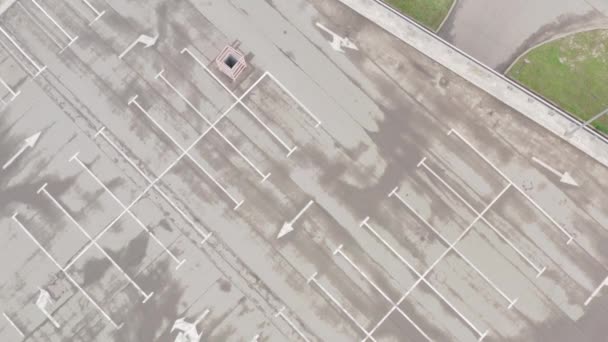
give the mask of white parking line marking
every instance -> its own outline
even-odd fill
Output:
[[[219,78],[197,57],[187,48],[183,48],[180,52],[180,54],[184,54],[185,52],[194,59],[197,64],[198,64],[219,84],[235,99],[237,99],[237,97]],[[265,77],[268,73],[264,73],[263,77]]]
[[[196,160],[188,153],[186,153],[186,156],[208,177],[217,187],[221,189],[223,193],[235,203],[234,211],[242,204],[243,200],[239,201],[231,194],[228,191],[221,183],[217,180]],[[145,114],[148,119],[153,122],[155,126],[161,130],[173,143],[174,145],[182,151],[182,153],[186,151],[177,140],[173,137],[137,102],[137,95],[127,102],[130,104],[134,104],[141,112]],[[214,128],[216,126],[209,126]]]
[[[36,74],[29,69],[15,54],[6,44],[3,40],[0,39],[0,43],[3,47],[13,58],[21,67],[27,74],[35,78]],[[6,32],[0,25],[0,32],[2,32],[6,37]]]
[[[323,286],[316,279],[317,271],[308,279],[307,283],[312,283],[316,285],[331,301],[337,307],[359,328],[362,332],[366,334],[367,338],[372,339],[370,340],[375,341],[374,337],[361,325],[335,297]]]
[[[38,190],[38,193],[43,192],[69,219],[89,240],[89,243],[93,244],[127,279],[140,293],[145,299],[148,295],[123,269],[90,235],[75,219],[46,189],[47,183],[43,183],[45,184]],[[78,260],[81,254],[74,258],[63,268],[67,270]]]
[[[41,5],[40,6],[36,0],[31,0],[31,1],[50,21],[68,38],[69,42],[60,52],[61,53],[62,52],[70,46],[78,39],[78,35],[73,37],[52,17]]]
[[[508,301],[510,302],[509,308],[511,308],[517,300],[517,299],[512,300],[492,281],[475,265],[464,255],[456,248],[454,248],[453,251],[472,268],[489,284],[498,292]],[[405,206],[414,213],[416,217],[420,220],[436,235],[447,245],[450,244],[447,239],[442,236],[430,223],[423,218],[401,198],[398,193],[394,192],[393,195]],[[507,191],[509,186],[501,192],[503,193]]]
[[[316,123],[314,127],[316,128],[320,126],[322,122],[321,121],[316,115],[312,113],[312,111],[308,109],[308,107],[303,104],[290,90],[271,73],[269,71],[268,76],[273,79],[274,82],[278,84],[280,88],[284,91],[303,109]]]
[[[534,263],[501,232],[491,223],[482,215],[481,220],[489,227],[504,241],[522,258],[537,272],[536,278],[540,277],[541,274],[546,270],[546,266],[541,268]],[[453,194],[461,200],[474,214],[479,215],[479,212],[467,201],[453,188],[445,181],[432,169],[422,161],[421,165],[438,180]],[[502,194],[507,191],[510,187],[514,187],[513,183],[509,182],[505,188],[501,193]],[[400,201],[404,202],[403,200]]]
[[[9,323],[21,336],[21,337],[25,337],[25,335],[23,332],[15,323],[4,311],[3,314],[3,315],[5,318]]]
[[[213,232],[203,232],[185,212],[175,204],[157,184],[153,184],[154,189],[186,220],[204,239],[199,243],[201,244],[205,243],[211,236]],[[100,133],[104,139],[145,179],[148,184],[152,184],[152,181],[135,163],[132,159],[127,156],[125,152],[116,145],[108,136],[104,131],[106,127],[102,127],[95,135],[96,138]]]
[[[244,107],[246,111],[274,137],[289,153],[287,154],[287,158],[296,150],[297,146],[291,147],[291,148],[265,123],[241,100],[245,97],[243,96],[239,97],[226,86],[220,79],[215,76],[212,71],[207,68],[208,67],[201,62],[188,48],[183,48],[180,53],[182,54],[185,52],[187,53],[209,74],[235,99]],[[271,74],[267,71],[260,77],[259,81]]]
[[[477,217],[474,222],[476,223],[480,219],[487,223],[483,214],[492,207],[493,203],[494,205],[510,187],[510,183],[505,187],[484,210],[483,213],[480,213],[471,206],[469,205],[467,201],[463,198],[446,182],[432,169],[427,165],[423,161],[420,164],[464,203],[475,213],[476,213]],[[464,259],[471,267],[475,269],[478,274],[487,282],[504,298],[509,302],[509,309],[514,305],[518,298],[512,299],[507,295],[492,281],[465,257],[461,254],[454,248],[452,249]]]
[[[13,57],[31,76],[35,78],[46,69],[46,65],[41,67],[33,60],[15,40],[4,28],[0,26],[0,31],[17,49],[36,69],[36,73],[32,73],[32,71],[28,68],[21,61],[8,47],[5,43],[0,40],[0,44],[2,44],[5,48]]]
[[[174,260],[178,264],[176,268],[177,270],[186,260],[179,260],[166,246],[163,242],[159,240],[133,212],[129,209],[124,204],[92,171],[89,167],[82,162],[78,157],[78,153],[70,158],[70,162],[74,160],[107,192],[122,209],[127,211],[127,212],[137,223],[143,230],[147,232],[150,237]]]
[[[210,127],[202,134],[184,151],[158,176],[137,196],[134,200],[101,231],[97,235],[93,240],[94,243],[101,238],[108,230],[126,214],[129,209],[133,206],[158,182],[162,179],[162,177],[172,170],[172,169],[180,160],[184,158],[187,154],[199,141],[205,137],[207,133],[211,131],[211,127]],[[238,103],[238,101],[230,106],[214,123],[213,125],[215,125],[221,121]],[[89,244],[82,248],[80,252],[74,257],[76,259],[85,253],[93,244],[91,241]],[[242,96],[246,96],[261,80],[260,78],[246,90]]]
[[[40,22],[20,1],[16,2],[20,9],[25,12],[25,13],[36,26],[47,35],[47,37],[51,39],[51,40],[58,48],[62,49],[62,45]]]
[[[68,43],[63,49],[59,51],[59,54],[63,53],[66,50],[79,38],[77,37],[76,37]]]
[[[453,133],[461,140],[489,165],[498,173],[508,182],[529,201],[546,217],[565,235],[568,239],[566,244],[570,244],[574,239],[571,233],[570,233],[564,228],[560,225],[522,189],[511,181],[499,168],[492,163],[474,146],[458,132],[454,129],[451,129],[448,133],[449,136]]]
[[[366,273],[362,271],[360,267],[353,262],[342,250],[343,246],[344,245],[340,245],[333,253],[335,255],[339,254],[363,277],[366,281],[392,305],[394,306],[395,302],[376,284],[372,281]],[[399,306],[395,309],[419,332],[427,341],[433,341],[424,330],[419,327]],[[370,336],[368,335],[366,338]]]
[[[488,331],[482,333],[479,329],[450,302],[425,278],[446,254],[447,255],[451,248],[446,249],[444,252],[424,274],[421,274],[402,256],[384,239],[377,233],[369,223],[369,217],[366,217],[360,225],[361,227],[365,227],[393,254],[419,278],[396,303],[389,311],[369,332],[373,334],[392,313],[407,297],[416,287],[420,282],[424,282],[435,294],[459,316],[476,334],[480,336],[480,340],[486,335]],[[466,233],[473,225],[473,224],[463,232]],[[362,342],[367,341],[364,338]]]
[[[286,154],[286,158],[289,158],[292,154],[294,152],[297,150],[298,146],[297,145],[295,146],[290,150],[289,151],[287,155]]]
[[[588,306],[592,299],[596,297],[604,286],[608,286],[608,277],[606,277],[604,281],[597,287],[587,299],[584,303],[585,306]]]
[[[14,213],[12,217],[13,219],[19,226],[38,247],[56,266],[66,277],[96,308],[113,326],[117,330],[123,326],[123,323],[117,325],[114,321],[89,295],[69,274],[66,268],[61,267],[60,265],[50,254],[38,241],[21,222],[17,217],[18,213]]]
[[[311,342],[296,325],[283,313],[285,309],[285,307],[280,308],[275,315],[275,317],[279,317],[279,316],[295,331],[304,341],[309,342]]]
[[[14,91],[1,77],[0,80],[0,84],[1,84],[8,90],[11,95],[11,97],[10,101],[14,101],[16,97],[20,94],[20,90]]]
[[[266,180],[270,175],[270,173],[265,174],[247,157],[215,126],[213,126],[213,130],[242,158],[243,158],[250,167],[254,169],[259,176],[262,177],[262,182]],[[199,109],[194,106],[175,86],[164,77],[162,69],[156,77],[160,77],[188,106],[190,108],[201,118],[209,125],[212,125],[211,121],[200,112]]]
[[[87,6],[88,7],[93,11],[96,16],[88,25],[90,26],[98,20],[104,15],[106,11],[105,10],[101,11],[101,12],[96,9],[90,2],[86,0],[82,0]]]

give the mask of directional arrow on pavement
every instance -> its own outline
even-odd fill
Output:
[[[332,36],[332,40],[330,44],[333,49],[339,52],[344,52],[343,48],[348,48],[354,50],[358,50],[358,48],[349,38],[340,36],[329,29],[322,24],[317,21],[316,26]]]
[[[133,47],[139,43],[143,44],[144,48],[148,48],[154,45],[156,42],[159,36],[158,34],[153,37],[142,34],[133,42],[119,55],[119,59],[122,59]]]
[[[36,301],[36,305],[52,323],[55,327],[59,329],[60,327],[59,323],[54,319],[46,309],[47,305],[51,303],[51,299],[50,294],[45,290],[40,288],[40,292],[38,297]]]
[[[42,132],[38,132],[33,135],[25,139],[25,143],[7,162],[3,165],[2,170],[6,169],[13,163],[29,148],[33,148],[34,146],[37,142]]]
[[[306,205],[291,221],[287,222],[284,223],[282,227],[277,236],[277,239],[279,239],[286,235],[294,230],[293,225],[299,218],[314,202],[313,200],[310,200]]]
[[[544,162],[533,156],[532,160],[539,165],[554,174],[560,177],[560,182],[566,184],[573,186],[579,186],[578,184],[568,172],[560,172],[557,170],[553,168]]]
[[[203,332],[199,333],[196,326],[203,320],[210,311],[209,308],[203,312],[195,322],[191,323],[187,322],[184,317],[180,318],[175,321],[171,331],[177,330],[180,332],[177,337],[175,341],[178,342],[198,342],[203,334]]]

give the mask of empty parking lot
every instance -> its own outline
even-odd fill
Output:
[[[24,0],[13,3],[0,17],[2,99],[0,156],[3,164],[25,148],[1,173],[2,229],[0,308],[4,315],[0,328],[2,340],[61,341],[188,341],[192,325],[204,341],[445,341],[596,340],[605,333],[601,320],[608,304],[603,285],[608,274],[607,168],[336,1],[267,2],[263,1],[60,1]],[[229,44],[243,53],[248,66],[234,82],[219,70],[214,58]],[[141,34],[158,39],[149,47],[133,43]],[[576,182],[562,183],[554,171],[568,171]],[[31,148],[23,141],[37,132],[42,132]]]

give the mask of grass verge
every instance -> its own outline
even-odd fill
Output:
[[[387,3],[404,14],[411,17],[419,23],[434,31],[437,31],[442,22],[448,13],[452,5],[455,0],[383,0]]]
[[[584,120],[588,119],[597,114],[608,107],[608,30],[594,30],[575,34],[540,45],[519,58],[506,75],[549,100],[570,113]],[[603,133],[608,134],[608,115],[605,115],[591,124]]]

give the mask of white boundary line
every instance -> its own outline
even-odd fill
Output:
[[[148,298],[151,294],[146,294],[141,288],[122,268],[97,242],[93,240],[93,239],[90,235],[75,219],[46,189],[47,183],[44,183],[42,187],[38,190],[38,194],[42,192],[61,210],[63,214],[67,216],[72,223],[89,239],[89,242],[93,243],[98,249],[127,279],[140,293],[144,298]],[[78,257],[74,258],[65,266],[63,268],[67,270],[78,260],[81,255],[78,255]]]
[[[114,328],[118,330],[123,326],[123,323],[119,324],[119,325],[115,323],[111,317],[101,308],[97,302],[92,299],[89,295],[69,274],[66,269],[61,267],[60,265],[50,254],[38,241],[25,227],[17,217],[18,213],[16,211],[12,217],[13,219],[28,236],[38,247],[56,266],[77,289],[87,298],[106,319],[111,322]]]
[[[188,48],[183,48],[180,53],[182,54],[186,52],[209,74],[235,99],[244,107],[249,114],[253,116],[255,120],[263,126],[284,148],[288,151],[287,158],[297,149],[297,144],[290,148],[266,123],[264,123],[243,101],[242,103],[243,96],[239,97],[233,92],[214,74],[209,70],[207,66],[203,64],[201,60],[196,57]],[[270,75],[270,72],[266,71],[261,77],[260,80],[265,77]]]
[[[268,74],[279,87],[284,91],[309,115],[316,123],[314,127],[317,128],[322,124],[321,120],[314,114],[313,114],[311,110],[300,101],[290,90],[271,73],[269,72]]]
[[[319,127],[322,123],[320,119],[314,114],[283,84],[271,73],[267,72],[268,76],[270,76],[276,84],[292,98],[296,103],[298,105],[316,122],[315,128]],[[226,86],[224,84],[207,66],[186,47],[182,49],[180,53],[182,54],[186,52],[208,73],[219,83],[220,83],[225,90],[230,93],[232,97],[236,99],[236,95]]]
[[[209,125],[211,125],[211,121],[200,112],[186,97],[163,75],[164,69],[157,74],[155,78],[161,78],[169,88],[171,88],[193,111]],[[265,177],[265,175],[246,157],[235,147],[217,127],[213,127],[214,131],[244,159],[260,176]],[[281,139],[282,146],[288,146],[282,141]],[[266,128],[269,130],[271,128]]]
[[[279,309],[275,315],[275,317],[280,317],[287,322],[287,323],[304,341],[309,342],[311,342],[296,325],[286,316],[283,312],[285,309],[284,305],[281,309]]]
[[[513,244],[497,229],[489,222],[482,216],[482,220],[502,239],[512,248],[516,251],[516,253],[528,263],[537,273],[536,278],[540,277],[545,270],[546,270],[546,266],[541,268],[536,265],[526,256]],[[449,245],[446,238],[445,238],[425,219],[408,203],[396,192],[400,187],[396,187],[389,193],[388,197],[394,196],[407,208],[421,221],[438,236],[446,243]],[[461,254],[459,251],[455,249],[455,250],[460,256]],[[474,213],[477,215],[479,214],[475,209]],[[510,183],[507,187],[511,187]]]
[[[15,54],[6,44],[5,42],[0,39],[0,43],[4,48],[13,58],[29,76],[34,77],[35,77],[36,74],[25,65]],[[0,27],[0,32],[4,31],[3,30],[1,26]]]
[[[121,200],[107,187],[103,181],[96,176],[89,167],[84,164],[78,157],[78,153],[77,153],[71,157],[69,161],[76,160],[79,165],[104,189],[122,209],[127,211],[127,212],[136,222],[158,245],[162,247],[167,254],[177,263],[176,270],[183,265],[186,260],[184,259],[180,260],[169,250],[165,244],[156,237],[147,227],[131,210],[127,208]]]
[[[47,30],[40,22],[20,1],[16,1],[17,4],[25,13],[37,27],[45,33],[52,41],[58,48],[62,49],[62,44],[56,40],[56,38],[51,34]]]
[[[21,64],[24,69],[28,71],[32,77],[36,77],[46,69],[46,65],[41,68],[23,49],[7,31],[0,25],[0,31],[18,50],[32,65],[36,68],[37,72],[33,73],[22,63],[6,45],[2,41],[2,44],[9,52],[15,59],[17,61]]]
[[[592,299],[596,297],[604,286],[608,286],[608,276],[592,293],[587,299],[584,303],[585,306],[588,306]]]
[[[126,209],[130,209],[134,205],[158,182],[182,159],[186,156],[191,149],[210,132],[212,127],[210,127],[202,134],[183,152],[158,176],[153,180],[149,184],[127,207]],[[97,234],[93,240],[94,243],[99,239],[117,222],[126,214],[127,210],[124,210],[115,218],[101,231]],[[212,126],[220,122],[238,103],[238,101],[236,101],[214,122]],[[260,78],[246,90],[242,96],[246,96],[261,80]],[[82,249],[76,258],[85,253],[94,244],[91,242]]]
[[[518,299],[512,299],[490,279],[474,264],[463,254],[456,248],[454,246],[453,251],[472,268],[490,285],[504,298],[509,302],[509,309],[513,306]],[[447,239],[446,239],[433,227],[425,220],[420,217],[421,216],[416,215],[419,219],[437,235],[443,242],[449,246],[450,244]],[[396,187],[388,196],[394,195],[405,205],[405,201],[396,193]],[[502,196],[509,188],[511,186],[507,185],[501,192],[498,197]],[[406,207],[410,208],[408,204]]]
[[[378,323],[374,326],[370,332],[371,333],[378,329],[381,325],[392,313],[407,297],[416,287],[422,281],[447,305],[479,336],[479,342],[487,335],[488,330],[482,333],[476,326],[450,302],[426,279],[426,277],[434,267],[444,256],[448,254],[451,248],[446,249],[424,274],[421,274],[402,256],[385,240],[377,233],[369,223],[369,215],[361,222],[360,227],[364,226],[392,253],[418,277],[418,280],[404,294]],[[463,237],[474,224],[473,222],[461,235]],[[364,338],[362,342],[367,341]],[[458,238],[455,242],[459,242]]]
[[[206,232],[200,229],[188,215],[186,215],[184,211],[175,204],[157,184],[153,184],[154,189],[186,220],[203,238],[200,243],[201,244],[205,243],[212,235],[212,232],[205,228]],[[127,156],[125,152],[116,145],[108,136],[104,131],[106,127],[101,127],[99,131],[95,135],[96,138],[100,133],[104,139],[143,177],[148,184],[152,184],[152,181],[135,163],[132,159]]]
[[[21,336],[21,337],[25,337],[25,335],[23,332],[15,323],[4,311],[3,314],[3,315],[5,318],[9,323]]]
[[[78,37],[78,36],[73,37],[62,27],[59,24],[44,8],[40,6],[36,0],[31,0],[31,1],[54,25],[58,28],[59,28],[62,33],[67,37],[70,42],[69,43],[64,49],[70,46]]]
[[[545,270],[546,270],[546,266],[542,267],[537,266],[518,248],[512,243],[497,228],[482,215],[481,220],[512,248],[514,249],[516,253],[526,261],[537,273],[536,278],[540,277]],[[423,159],[418,165],[423,167],[434,177],[439,181],[454,195],[464,204],[476,215],[479,215],[479,211],[478,211],[467,201],[452,187],[444,180],[431,168],[425,163],[425,159]],[[503,191],[501,191],[501,194],[507,191],[510,187],[514,187],[514,183],[509,182]]]
[[[231,194],[228,191],[221,183],[212,176],[208,170],[207,170],[184,149],[178,141],[174,138],[152,117],[137,101],[138,95],[136,95],[128,101],[128,105],[134,104],[141,112],[145,114],[148,119],[169,138],[176,147],[184,153],[185,152],[187,157],[219,188],[220,188],[225,195],[235,204],[234,211],[242,204],[244,200],[239,201]],[[210,125],[209,128],[214,128],[214,125]]]
[[[455,129],[451,129],[447,134],[448,136],[453,133],[479,156],[508,182],[529,201],[546,217],[568,238],[566,244],[570,244],[575,238],[564,228],[560,225],[539,205],[526,193],[522,189],[516,185],[496,166],[492,163],[474,146],[457,131]]]
[[[388,301],[387,302],[394,306],[395,302],[376,284],[371,280],[367,274],[363,272],[359,266],[357,265],[342,251],[343,245],[341,245],[333,252],[333,256],[338,254],[345,258],[346,261],[384,298]],[[427,341],[432,341],[432,340],[425,331],[421,329],[400,307],[395,308]],[[368,335],[366,338],[370,336]]]
[[[0,79],[0,84],[1,84],[11,93],[12,97],[10,101],[14,101],[15,99],[21,92],[20,90],[14,91],[1,77]]]
[[[105,10],[101,11],[101,12],[96,9],[90,2],[86,0],[82,0],[87,6],[88,7],[95,13],[96,17],[90,22],[89,22],[88,26],[90,26],[98,20],[104,15],[106,11]]]
[[[359,328],[362,332],[366,334],[366,338],[373,340],[371,341],[376,341],[374,337],[360,324],[332,294],[316,280],[317,271],[310,276],[306,283],[314,283],[330,300],[336,306]]]
[[[458,254],[487,282],[504,298],[510,303],[508,307],[510,310],[515,303],[519,298],[512,299],[507,295],[498,287],[486,276],[473,264],[465,257],[461,254],[453,247],[451,248]],[[507,185],[481,213],[470,207],[475,212],[477,216],[474,222],[476,223],[480,219],[485,222],[484,217],[485,212],[491,208],[510,187],[511,184]],[[468,204],[458,193],[433,170],[425,164],[424,160],[418,165],[421,165],[428,171],[462,201]]]
[[[263,183],[270,175],[270,173],[265,174],[247,157],[215,126],[214,125],[213,130],[242,158],[243,158],[250,167],[254,169],[257,174],[261,177]],[[212,122],[205,116],[201,113],[199,109],[195,106],[163,75],[164,69],[157,74],[155,78],[161,78],[167,86],[173,90],[188,106],[192,110],[209,125],[212,125]],[[140,105],[137,106],[143,111]],[[152,118],[148,115],[152,119]]]

